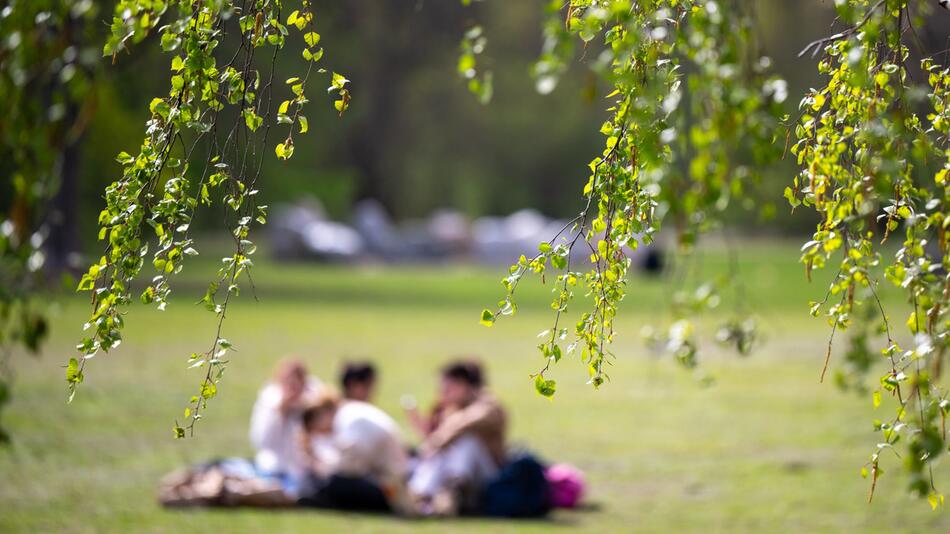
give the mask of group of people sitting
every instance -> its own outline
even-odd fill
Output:
[[[501,405],[487,390],[481,365],[473,360],[458,360],[441,369],[437,401],[430,413],[420,413],[411,397],[402,399],[407,418],[422,440],[416,449],[407,449],[395,420],[372,403],[378,374],[371,363],[346,363],[340,377],[340,393],[310,374],[301,360],[281,361],[272,380],[260,391],[252,413],[250,437],[256,452],[254,460],[255,474],[278,482],[284,493],[303,505],[354,510],[389,511],[409,515],[453,515],[478,509],[487,484],[496,479],[507,460],[506,449],[507,416]]]
[[[394,419],[372,403],[377,379],[376,369],[369,362],[347,362],[340,375],[339,390],[311,375],[302,361],[291,359],[280,362],[271,380],[260,390],[251,415],[250,439],[255,451],[254,459],[228,458],[198,464],[169,473],[159,484],[159,501],[166,506],[247,506],[264,507],[309,506],[357,511],[390,512],[408,516],[485,515],[503,517],[537,517],[556,507],[574,507],[581,501],[584,485],[582,474],[567,464],[544,466],[528,452],[510,452],[506,443],[507,417],[501,405],[487,390],[481,365],[475,360],[457,360],[441,368],[436,402],[432,410],[421,414],[411,397],[402,398],[407,420],[420,437],[419,446],[408,448]]]

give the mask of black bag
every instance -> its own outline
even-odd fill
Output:
[[[487,516],[517,518],[541,517],[547,514],[551,508],[548,482],[544,473],[544,466],[530,454],[524,453],[515,457],[503,466],[496,478],[487,484],[482,493],[482,513]]]

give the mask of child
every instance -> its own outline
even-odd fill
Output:
[[[320,400],[304,410],[302,417],[304,448],[311,475],[304,504],[353,510],[406,511],[405,482],[408,464],[396,423],[383,411],[365,402],[345,400],[341,402],[334,395],[324,395]]]

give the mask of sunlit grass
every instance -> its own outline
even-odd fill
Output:
[[[796,245],[745,244],[740,256],[749,307],[759,315],[767,341],[754,355],[743,359],[712,345],[712,325],[733,313],[733,295],[725,293],[721,307],[704,321],[703,371],[716,379],[706,388],[690,372],[647,351],[638,338],[642,325],[665,322],[670,279],[634,278],[609,383],[596,392],[586,384],[586,370],[571,357],[553,369],[559,392],[553,401],[535,394],[528,376],[542,364],[534,348],[536,332],[549,327],[548,289],[535,282],[522,286],[520,313],[487,329],[478,324],[479,311],[502,295],[498,269],[450,266],[396,268],[259,264],[255,274],[258,302],[246,290],[231,311],[224,333],[236,346],[225,379],[193,439],[173,440],[172,427],[204,373],[186,370],[187,355],[211,344],[213,316],[192,303],[201,295],[200,281],[214,269],[210,260],[190,266],[167,312],[136,305],[121,349],[89,362],[86,381],[72,405],[66,407],[63,366],[88,311],[83,298],[63,297],[56,312],[52,340],[37,360],[15,355],[17,372],[14,401],[5,414],[15,442],[0,454],[0,531],[223,531],[538,531],[567,525],[598,532],[657,531],[943,531],[950,528],[950,516],[907,497],[899,459],[888,456],[873,506],[866,503],[868,484],[858,473],[877,442],[870,422],[890,408],[873,409],[870,400],[817,382],[829,333],[822,320],[807,316],[807,300],[821,298],[825,290],[818,280],[809,285],[796,261]],[[219,456],[248,455],[246,427],[254,395],[276,361],[289,353],[305,358],[317,375],[331,381],[344,358],[372,357],[382,370],[378,403],[400,419],[398,399],[402,393],[414,393],[424,405],[431,399],[437,367],[454,354],[478,354],[489,367],[491,386],[511,409],[513,441],[530,447],[546,459],[575,463],[589,475],[591,511],[555,514],[552,521],[503,523],[490,521],[417,522],[323,512],[167,511],[157,506],[155,489],[160,476],[175,467]],[[694,264],[699,271],[714,276],[728,271],[728,257],[715,249]],[[938,466],[939,484],[950,493],[950,470]]]

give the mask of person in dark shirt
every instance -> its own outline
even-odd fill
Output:
[[[346,362],[340,375],[340,383],[343,398],[347,400],[353,400],[365,402],[370,402],[375,392],[376,379],[377,375],[375,367],[372,363],[362,361],[358,362]]]

